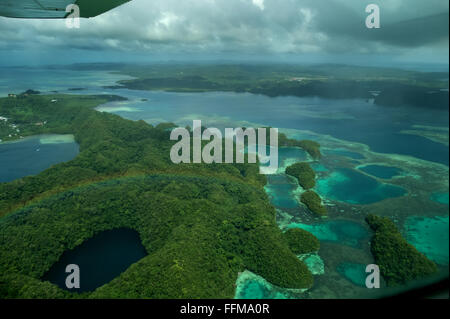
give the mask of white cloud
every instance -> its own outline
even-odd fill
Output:
[[[157,23],[160,24],[164,25],[167,29],[168,28],[173,24],[180,20],[180,18],[175,14],[171,12],[163,12],[162,15],[161,19],[159,19]]]
[[[260,9],[263,10],[265,9],[264,0],[252,0],[252,3]]]

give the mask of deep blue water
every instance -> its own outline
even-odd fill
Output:
[[[76,157],[79,152],[79,145],[66,136],[44,136],[36,136],[13,142],[4,143],[0,143],[0,182],[7,182],[30,175],[35,175],[52,166],[59,163],[69,161]]]
[[[101,286],[109,282],[126,270],[129,266],[138,261],[147,255],[146,251],[141,242],[137,232],[129,229],[117,229],[109,231],[105,231],[86,241],[81,245],[72,250],[64,252],[61,258],[51,268],[44,276],[42,280],[51,282],[63,289],[70,290],[66,288],[65,282],[68,275],[65,271],[67,265],[74,264],[79,266],[80,270],[80,289],[72,289],[69,291],[81,292],[92,291]]]
[[[121,109],[110,108],[109,110],[127,118],[135,120],[143,119],[151,123],[166,121],[176,122],[181,125],[192,125],[193,118],[203,120],[203,125],[221,128],[225,127],[248,126],[249,122],[281,128],[308,130],[322,134],[327,134],[340,139],[367,144],[374,152],[402,154],[449,165],[448,146],[429,140],[424,137],[399,133],[403,130],[411,129],[413,125],[449,126],[448,111],[428,110],[418,108],[386,107],[370,104],[363,100],[332,100],[320,98],[279,97],[273,98],[258,95],[221,92],[195,94],[181,93],[133,91],[121,89],[113,92],[130,98],[126,105],[130,110]],[[140,98],[147,98],[148,102],[142,102]]]

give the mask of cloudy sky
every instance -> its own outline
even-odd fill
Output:
[[[145,61],[177,59],[195,60],[210,59],[240,59],[255,60],[259,59],[339,62],[356,61],[369,64],[376,61],[384,61],[392,63],[405,62],[419,62],[448,63],[448,17],[449,5],[447,0],[243,0],[134,0],[122,6],[93,19],[82,19],[80,29],[67,29],[64,20],[25,20],[0,17],[0,64],[69,63],[83,61]],[[365,24],[366,14],[365,7],[372,2],[380,6],[381,29],[366,29]]]

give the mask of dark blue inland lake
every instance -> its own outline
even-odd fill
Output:
[[[81,245],[72,250],[64,252],[59,261],[54,264],[51,268],[44,276],[42,280],[51,282],[59,286],[60,288],[74,292],[85,292],[92,291],[116,278],[134,263],[146,256],[147,252],[142,244],[138,233],[130,229],[122,228],[103,232],[86,241]],[[70,273],[65,273],[66,267],[71,264],[78,265],[80,270],[80,289],[67,289],[65,282]]]

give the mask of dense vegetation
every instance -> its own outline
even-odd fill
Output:
[[[299,147],[304,149],[313,159],[320,159],[322,156],[320,150],[320,144],[314,141],[308,140],[300,140],[290,139],[283,133],[279,133],[279,146],[295,147]]]
[[[302,163],[296,163],[286,168],[285,173],[292,176],[296,178],[301,186],[305,189],[310,189],[314,187],[316,183],[315,180],[316,175],[314,171],[309,164],[310,163],[304,162],[300,162]]]
[[[47,95],[45,98],[36,96],[39,92],[30,90],[20,94],[15,98],[10,98],[2,99],[0,103],[0,117],[7,118],[7,121],[0,121],[0,140],[6,141],[11,140],[15,140],[19,138],[38,134],[55,133],[59,133],[63,134],[72,132],[70,115],[74,113],[63,114],[62,110],[66,108],[74,111],[82,104],[84,110],[106,102],[124,100],[122,97],[111,95],[91,96],[87,97],[80,96],[79,98],[57,95]]]
[[[325,206],[322,203],[321,197],[318,194],[311,190],[309,190],[303,193],[302,193],[300,198],[301,202],[307,206],[310,211],[321,217],[326,216],[327,214],[327,210]]]
[[[191,164],[175,165],[169,159],[172,144],[167,129],[171,124],[154,127],[142,121],[133,122],[111,114],[97,112],[92,109],[112,97],[94,96],[34,96],[0,99],[0,114],[5,114],[14,123],[22,123],[25,134],[52,133],[73,134],[80,147],[80,153],[74,160],[56,165],[38,175],[0,184],[0,269],[0,293],[3,298],[61,298],[76,297],[89,298],[229,298],[234,296],[234,285],[238,272],[247,269],[260,275],[275,285],[290,288],[311,288],[313,278],[305,264],[292,253],[275,221],[275,212],[263,189],[266,181],[255,164],[237,164],[207,165]],[[111,282],[90,293],[79,295],[66,292],[40,278],[60,257],[65,250],[72,249],[102,231],[124,227],[134,229],[139,233],[148,255]],[[46,125],[34,127],[30,123],[47,121]]]
[[[286,134],[278,132],[278,147],[297,147],[301,148],[309,154],[312,158],[316,160],[321,158],[322,156],[320,149],[321,145],[317,142],[310,140],[301,140],[291,139],[286,136]],[[270,145],[270,134],[266,134],[266,145]],[[267,131],[272,127],[266,127]]]
[[[298,255],[301,254],[305,254],[309,253],[316,252],[320,249],[320,242],[315,236],[308,232],[302,229],[296,228],[287,230],[284,234],[284,236],[292,252]]]
[[[297,180],[303,189],[307,190],[300,195],[300,201],[307,206],[310,211],[319,216],[322,217],[327,215],[327,209],[322,203],[320,196],[311,189],[315,187],[316,184],[315,179],[316,175],[315,172],[307,162],[303,162],[299,163],[296,163],[286,168],[285,173],[294,177],[298,179]]]
[[[375,233],[371,241],[371,250],[377,265],[379,265],[381,273],[388,285],[400,285],[412,280],[422,278],[437,272],[437,266],[413,246],[404,239],[393,222],[389,218],[372,215],[367,215],[366,220]]]

